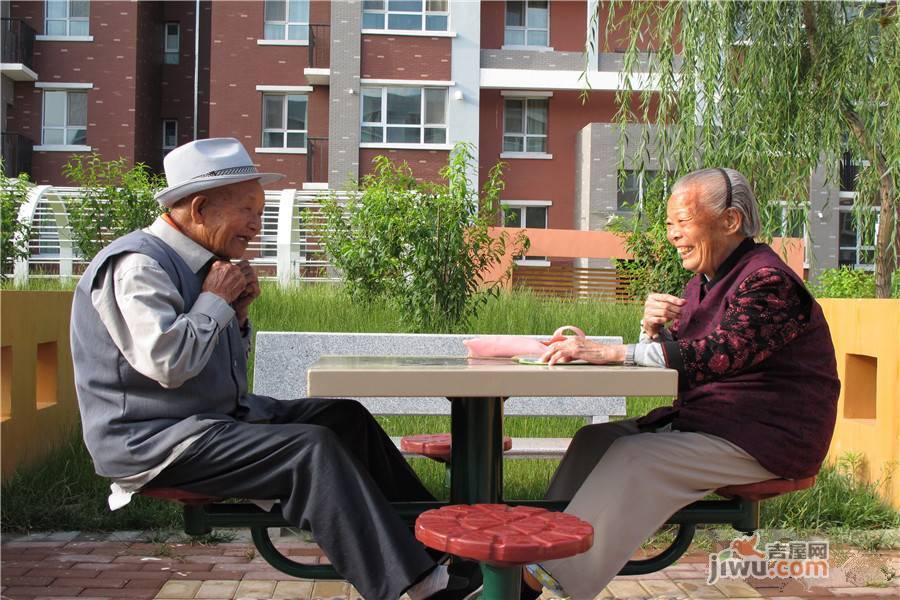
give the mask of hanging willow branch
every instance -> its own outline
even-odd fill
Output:
[[[792,214],[808,215],[810,176],[819,168],[833,185],[839,180],[839,165],[846,152],[860,165],[854,214],[862,237],[873,233],[874,208],[879,217],[878,239],[861,241],[875,246],[877,296],[889,297],[900,244],[897,222],[900,203],[897,187],[900,152],[900,38],[896,2],[771,2],[765,1],[671,0],[667,2],[629,2],[617,0],[598,6],[594,22],[601,23],[600,11],[607,11],[605,43],[612,31],[624,29],[628,41],[623,58],[623,88],[616,93],[621,140],[632,148],[631,163],[642,173],[651,153],[670,171],[667,180],[704,166],[730,166],[743,172],[750,180],[761,205],[765,239],[779,232],[783,202]],[[665,183],[660,177],[660,185],[645,195],[642,218],[634,220],[629,246],[639,246],[639,236],[663,235],[654,220],[664,215]],[[627,140],[626,129],[635,122],[644,124],[639,139]],[[626,144],[620,143],[620,170],[626,166]],[[678,260],[674,255],[662,254],[653,260]]]

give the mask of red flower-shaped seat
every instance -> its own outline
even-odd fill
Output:
[[[500,504],[480,504],[476,505],[455,505],[425,512],[417,518],[415,530],[416,538],[427,546],[462,557],[495,565],[520,565],[572,556],[588,550],[593,542],[593,529],[590,524],[570,514],[525,506],[512,507]]]
[[[439,461],[447,463],[451,462],[452,448],[452,439],[451,434],[444,433],[442,434],[424,434],[405,436],[401,438],[401,449],[407,453],[416,454]],[[504,436],[503,443],[503,450],[506,451],[512,449],[512,439],[508,436]]]
[[[778,478],[750,484],[725,486],[715,491],[718,495],[728,497],[738,497],[753,501],[758,501],[784,494],[812,487],[815,483],[816,476],[794,480]]]

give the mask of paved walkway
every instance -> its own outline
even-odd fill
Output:
[[[249,599],[358,600],[361,596],[346,582],[302,582],[274,570],[257,555],[251,543],[242,535],[229,542],[203,545],[172,541],[149,541],[145,535],[135,532],[95,535],[68,532],[25,536],[2,536],[2,598],[60,600],[114,599],[229,600]],[[652,575],[616,578],[598,598],[672,599],[721,598],[776,598],[781,599],[850,597],[860,599],[900,598],[900,550],[871,555],[841,549],[832,552],[831,576],[826,580],[729,580],[707,585],[707,554],[687,555],[677,564]],[[316,545],[293,539],[277,542],[282,551],[301,562],[327,563]]]

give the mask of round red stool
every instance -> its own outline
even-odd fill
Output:
[[[522,565],[568,557],[587,551],[593,544],[593,529],[590,524],[570,514],[523,506],[512,507],[501,504],[480,504],[476,505],[454,505],[424,512],[417,518],[415,530],[416,538],[427,546],[465,558],[481,562],[484,576],[484,590],[481,597],[485,600],[506,600],[519,597],[522,580]]]
[[[401,449],[405,452],[418,455],[449,464],[451,460],[452,450],[452,438],[450,433],[443,433],[441,434],[424,434],[405,436],[401,438]],[[512,447],[512,439],[508,436],[504,436],[503,441],[503,450],[508,452]]]

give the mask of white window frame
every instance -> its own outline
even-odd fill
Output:
[[[501,158],[525,158],[552,159],[553,155],[548,153],[549,147],[550,114],[549,107],[550,103],[549,97],[544,95],[536,96],[512,95],[503,95],[503,128],[501,142]],[[528,105],[529,101],[546,101],[547,134],[527,134],[528,114]],[[523,130],[519,132],[506,132],[506,118],[507,102],[516,102],[522,102],[522,120]],[[505,142],[507,137],[521,138],[523,151],[511,151],[505,150]],[[544,151],[528,151],[528,138],[544,138]]]
[[[162,120],[162,149],[164,155],[173,149],[178,146],[178,119],[167,118]],[[166,128],[169,123],[174,123],[174,135],[175,141],[174,145],[166,145]]]
[[[305,21],[291,21],[289,13],[289,0],[263,0],[263,34],[261,39],[257,40],[258,45],[308,45],[309,41],[309,17],[310,1],[306,1],[307,11]],[[265,15],[265,5],[270,2],[283,2],[285,6],[285,20],[266,20]],[[268,37],[266,33],[266,25],[279,25],[284,27],[284,33],[283,37],[275,38]],[[290,27],[297,26],[306,27],[306,39],[294,39],[289,37]]]
[[[452,149],[452,145],[448,143],[449,137],[449,87],[445,85],[429,85],[425,82],[414,82],[427,84],[423,85],[362,85],[360,92],[360,140],[363,127],[380,127],[382,132],[381,142],[360,142],[360,148],[400,148],[433,149],[447,150]],[[416,124],[387,124],[387,89],[402,88],[420,89],[420,122]],[[444,94],[444,123],[426,123],[426,90],[441,90]],[[363,109],[365,96],[364,90],[376,90],[380,90],[381,98],[381,121],[377,122],[363,121],[364,113]],[[419,129],[419,142],[387,142],[387,127]],[[443,143],[424,141],[425,129],[443,129],[445,133]]]
[[[421,0],[422,11],[402,11],[390,9],[390,0],[381,0],[381,9],[366,8],[367,1],[363,0],[363,22],[367,13],[383,15],[383,27],[363,27],[361,33],[375,33],[396,32],[429,35],[446,35],[450,32],[451,24],[451,0],[447,0],[447,11],[428,10],[428,0]],[[390,15],[421,15],[421,29],[393,29],[389,27]],[[447,25],[445,29],[431,30],[427,29],[427,20],[428,16],[446,17]],[[380,0],[369,0],[374,3]]]
[[[303,91],[284,89],[264,89],[261,98],[261,129],[260,146],[254,150],[258,153],[289,154],[306,154],[309,136],[308,130],[309,126],[309,95]],[[290,96],[303,97],[305,100],[306,111],[305,120],[306,129],[287,129],[288,109],[287,103]],[[266,97],[282,97],[282,128],[265,128],[265,115]],[[283,145],[279,147],[268,147],[263,145],[266,133],[283,133]],[[304,134],[304,143],[302,147],[287,146],[288,134],[296,134],[299,133]],[[264,88],[270,86],[258,86],[257,89]]]
[[[180,23],[176,22],[165,22],[163,30],[164,33],[163,40],[164,64],[177,65],[180,61],[180,44],[181,34]],[[176,42],[174,48],[169,46],[169,28],[174,26],[176,31],[175,36]],[[175,60],[171,60],[173,56]]]
[[[500,200],[502,223],[504,227],[509,226],[506,224],[507,208],[512,209],[521,210],[521,228],[527,229],[527,210],[541,208],[545,210],[544,217],[544,225],[543,229],[547,229],[549,222],[549,210],[552,205],[552,201],[536,200]],[[549,267],[551,264],[547,257],[530,257],[527,256],[514,258],[514,264],[522,266],[532,266]]]
[[[528,4],[532,1],[541,1],[539,0],[521,0],[525,5],[525,26],[519,26],[509,25],[506,23],[507,17],[508,2],[504,2],[504,42],[500,49],[538,49],[546,51],[553,51],[553,47],[550,44],[550,30],[551,8],[552,2],[547,0],[547,24],[546,28],[547,38],[547,45],[534,45],[528,44],[528,31],[543,31],[544,27],[529,27],[528,22]],[[507,30],[523,31],[525,44],[513,44],[507,43]]]
[[[35,40],[42,41],[94,41],[90,33],[90,2],[87,3],[88,9],[88,16],[84,17],[71,17],[71,0],[65,0],[66,12],[66,17],[49,17],[49,10],[50,0],[44,0],[44,27],[45,35],[36,36]],[[66,34],[45,34],[49,29],[49,21],[65,21],[66,25]],[[70,33],[72,22],[85,22],[88,24],[87,33],[74,35]]]
[[[37,83],[34,87],[44,90],[41,99],[41,144],[34,147],[33,151],[62,151],[67,152],[90,151],[91,147],[86,144],[66,144],[69,129],[84,129],[86,139],[88,127],[88,119],[86,114],[84,126],[68,124],[69,93],[83,93],[87,96],[88,91],[93,84],[69,84],[51,83],[45,84]],[[45,126],[47,93],[65,93],[65,108],[63,122],[63,126]],[[46,129],[63,130],[63,144],[49,144],[45,142],[45,133]]]
[[[853,207],[849,205],[839,206],[838,230],[837,234],[838,250],[837,254],[838,266],[852,266],[853,268],[870,271],[874,271],[875,267],[874,258],[876,250],[876,245],[862,245],[859,230],[855,232],[855,246],[844,246],[840,245],[840,213],[852,215],[854,211]],[[853,250],[855,254],[854,264],[850,265],[841,265],[840,260],[840,254],[842,250]],[[872,237],[877,240],[880,222],[880,207],[872,207],[872,210],[875,214],[875,229]],[[864,251],[871,251],[873,258],[873,263],[860,263],[859,260],[860,253]]]

